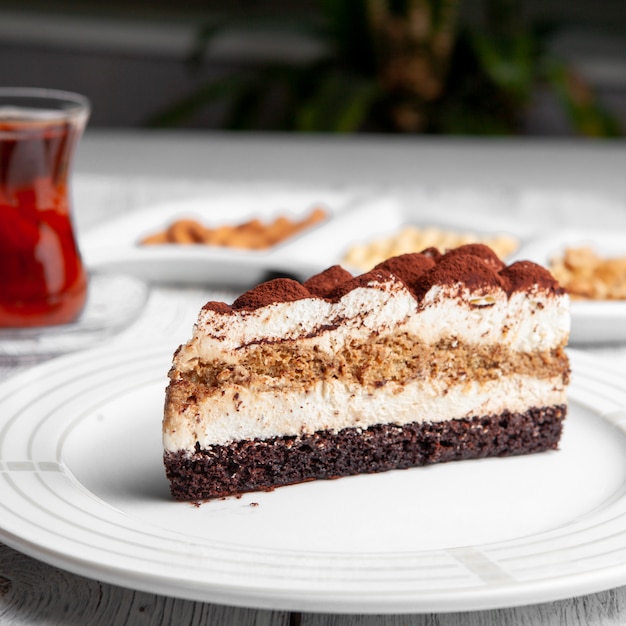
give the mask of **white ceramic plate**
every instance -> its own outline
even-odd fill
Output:
[[[571,344],[607,343],[626,340],[626,301],[586,301],[576,300],[571,303],[572,325],[570,339]],[[567,230],[550,236],[533,240],[521,249],[517,257],[532,260],[547,267],[552,257],[562,255],[566,247],[590,246],[603,257],[626,257],[626,234],[622,232],[594,231],[573,231]]]
[[[295,219],[304,218],[314,207],[321,207],[328,211],[330,222],[355,202],[356,192],[346,192],[339,190],[277,189],[256,192],[244,191],[217,192],[214,196],[181,200],[132,212],[99,225],[80,237],[80,246],[87,265],[94,269],[129,273],[150,281],[197,284],[220,284],[249,286],[257,283],[270,271],[286,271],[300,278],[306,278],[323,267],[328,242],[323,242],[323,250],[319,249],[319,240],[315,235],[323,223],[313,226],[267,251],[250,251],[203,245],[182,246],[178,245],[161,245],[141,246],[137,243],[145,236],[166,228],[173,221],[180,218],[195,219],[208,226],[232,225],[254,218],[266,221],[283,215]],[[302,249],[302,241],[313,237],[317,241],[308,254]]]
[[[482,609],[548,601],[626,584],[626,392],[622,378],[585,355],[572,352],[571,408],[560,451],[521,457],[461,462],[374,475],[314,482],[205,503],[199,506],[171,501],[161,461],[161,411],[172,346],[138,347],[122,352],[119,347],[73,354],[34,368],[0,385],[0,539],[34,557],[79,574],[142,590],[211,602],[263,608],[324,612],[393,613]]]

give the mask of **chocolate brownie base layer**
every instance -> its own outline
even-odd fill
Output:
[[[164,461],[173,497],[178,500],[197,501],[262,490],[306,481],[407,468],[448,461],[528,454],[557,448],[566,412],[566,406],[534,408],[522,414],[505,413],[497,416],[477,417],[434,423],[414,423],[402,426],[389,424],[373,426],[365,430],[350,428],[334,433],[328,431],[295,437],[279,437],[268,440],[240,441],[227,446],[214,446],[209,450],[198,449],[191,455],[184,452],[165,452]]]

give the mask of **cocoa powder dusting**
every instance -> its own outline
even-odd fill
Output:
[[[471,290],[478,290],[494,286],[504,288],[504,284],[498,275],[478,257],[470,255],[456,254],[445,254],[438,261],[434,267],[423,275],[416,283],[414,287],[416,295],[420,298],[435,284],[450,286],[450,285],[461,284]]]
[[[209,310],[221,314],[227,314],[232,312],[232,308],[227,304],[223,302],[211,301],[202,306],[202,310]]]
[[[304,287],[308,289],[311,294],[321,297],[327,297],[340,285],[352,279],[353,275],[339,265],[334,265],[304,282]]]
[[[393,274],[404,282],[407,286],[411,287],[418,279],[423,274],[434,266],[435,262],[432,257],[417,253],[409,253],[393,257],[377,265],[374,269],[379,269],[387,271]]]
[[[436,260],[442,255],[438,248],[434,247],[430,247],[426,248],[419,253],[423,255],[433,259]]]
[[[552,293],[559,294],[564,293],[564,289],[562,289],[552,275],[546,268],[529,261],[517,261],[504,269],[501,273],[501,275],[507,285],[507,292],[510,294],[517,291],[524,291],[528,290],[535,285],[544,290]]]
[[[380,269],[373,269],[368,272],[355,277],[338,286],[329,296],[334,300],[338,300],[345,295],[354,289],[361,287],[365,287],[372,281],[383,283],[388,281],[394,277],[389,271]]]
[[[252,310],[278,302],[289,302],[307,298],[326,298],[336,301],[355,288],[365,286],[372,281],[385,282],[394,277],[404,282],[419,301],[433,285],[460,285],[475,291],[496,287],[502,289],[509,295],[517,291],[527,290],[534,286],[551,293],[559,294],[564,292],[547,269],[529,261],[519,261],[507,267],[490,248],[482,244],[467,244],[443,254],[434,249],[428,249],[420,253],[405,254],[386,260],[367,273],[353,277],[351,273],[337,264],[310,278],[303,284],[291,279],[279,278],[261,284],[240,296],[231,307],[224,303],[210,302],[203,308],[225,314],[236,310],[245,309]]]
[[[499,258],[493,250],[484,244],[476,243],[472,244],[468,244],[448,251],[444,256],[469,255],[474,256],[480,259],[494,271],[498,272],[506,267],[505,263]]]
[[[291,302],[306,298],[310,298],[311,294],[306,287],[295,280],[286,278],[278,278],[267,282],[259,284],[253,289],[246,292],[236,299],[232,306],[234,310],[247,309],[257,309],[278,302]]]

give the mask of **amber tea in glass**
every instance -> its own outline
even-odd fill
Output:
[[[56,325],[74,321],[80,314],[85,304],[88,284],[87,274],[79,253],[73,226],[69,176],[74,152],[86,124],[90,111],[89,101],[81,95],[54,90],[19,88],[0,88],[0,327],[22,327]]]

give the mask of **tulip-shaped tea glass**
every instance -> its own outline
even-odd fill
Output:
[[[34,88],[0,88],[0,327],[12,328],[57,325],[74,321],[80,314],[86,302],[88,282],[74,233],[69,179],[74,151],[84,129],[90,113],[90,104],[84,96],[67,92]]]

